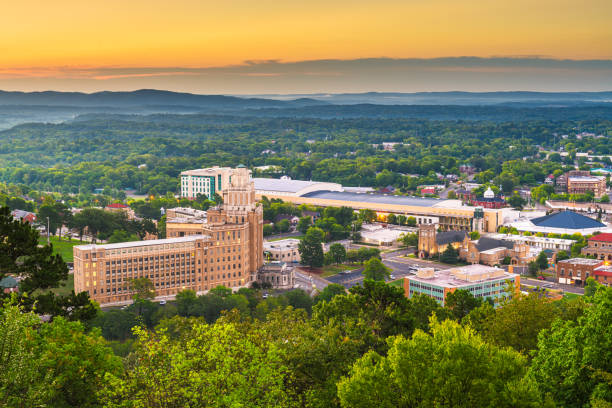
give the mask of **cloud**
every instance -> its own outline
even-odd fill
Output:
[[[124,90],[151,88],[200,93],[222,93],[245,94],[391,91],[402,92],[462,90],[467,91],[518,90],[549,91],[595,91],[612,89],[612,60],[578,60],[556,59],[539,56],[500,56],[487,58],[463,56],[456,57],[425,59],[367,58],[349,60],[331,59],[285,62],[278,60],[246,61],[242,64],[214,67],[78,67],[70,66],[42,67],[0,68],[0,88],[10,90],[44,90],[49,89],[81,91]]]

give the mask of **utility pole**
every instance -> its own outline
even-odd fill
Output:
[[[46,217],[47,221],[47,244],[51,243],[50,242],[50,236],[49,238],[50,228],[49,217]]]

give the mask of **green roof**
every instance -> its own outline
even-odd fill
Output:
[[[13,288],[18,286],[18,282],[17,281],[14,277],[10,276],[7,276],[1,280],[0,281],[0,287],[3,288]]]

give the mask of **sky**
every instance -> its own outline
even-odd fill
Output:
[[[612,0],[602,0],[302,0],[172,0],[104,0],[3,0],[0,15],[0,89],[29,91],[50,89],[75,91],[124,90],[152,88],[201,93],[224,93],[241,94],[388,91],[408,92],[456,90],[479,91],[496,90],[591,91],[612,89]]]

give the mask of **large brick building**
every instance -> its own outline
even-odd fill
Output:
[[[573,170],[557,178],[556,189],[559,192],[566,192],[569,194],[584,194],[588,192],[593,192],[595,198],[599,198],[606,194],[606,180],[604,176],[594,176],[588,171]]]
[[[509,257],[511,265],[522,266],[526,266],[530,261],[535,260],[538,251],[533,249],[528,245],[524,243],[509,240],[486,237],[482,237],[477,240],[471,240],[466,237],[459,249],[459,258],[469,263],[474,264],[478,263],[491,266],[501,264],[505,257]]]
[[[168,224],[171,239],[154,240],[102,245],[83,245],[74,247],[74,272],[76,292],[86,291],[95,300],[101,303],[126,302],[131,301],[130,281],[136,278],[147,277],[152,281],[158,296],[172,296],[184,289],[191,289],[197,292],[205,292],[218,285],[223,285],[233,288],[246,286],[256,279],[256,274],[263,264],[263,216],[261,207],[256,205],[254,185],[246,168],[234,169],[231,180],[223,191],[223,205],[208,210],[205,222],[195,224],[183,223]]]
[[[582,248],[581,252],[583,255],[596,257],[597,259],[604,260],[612,261],[612,233],[603,233],[592,236],[588,239],[588,243],[586,247]]]

